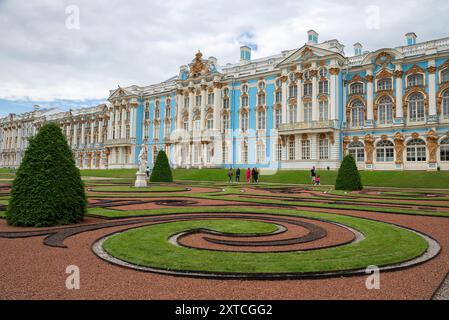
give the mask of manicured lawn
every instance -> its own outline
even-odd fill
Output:
[[[156,186],[151,186],[139,188],[137,188],[130,186],[96,186],[92,188],[92,191],[102,192],[106,192],[110,191],[115,192],[121,192],[119,191],[126,192],[165,192],[182,191],[187,189],[185,187],[169,186],[164,186],[154,185]]]
[[[207,220],[176,222],[154,225],[135,229],[115,235],[105,241],[104,246],[105,250],[112,255],[128,262],[151,267],[174,270],[209,271],[240,273],[256,273],[323,272],[363,268],[369,265],[381,266],[408,260],[420,255],[427,249],[427,242],[420,236],[407,230],[380,222],[340,215],[303,212],[288,210],[280,210],[275,214],[286,214],[305,217],[318,218],[344,224],[360,231],[366,237],[362,241],[337,247],[310,251],[266,253],[220,252],[205,250],[198,250],[175,246],[166,241],[169,237],[178,233],[198,228],[205,228],[221,232],[238,232],[257,233],[259,227],[252,222],[239,220]],[[266,211],[260,210],[261,214]]]
[[[6,212],[4,211],[0,211],[0,218],[5,218],[6,216]]]
[[[420,188],[432,188],[449,189],[449,171],[430,172],[422,171],[361,171],[361,175],[364,186],[379,187]],[[173,174],[175,180],[210,181],[227,181],[227,169],[174,169]],[[310,172],[306,170],[302,171],[298,170],[281,170],[272,175],[260,175],[260,182],[288,184],[310,184]],[[121,178],[134,178],[136,169],[114,169],[110,170],[81,170],[82,176]],[[337,171],[328,171],[324,170],[317,173],[321,176],[321,183],[324,185],[334,185],[337,175]],[[241,179],[243,182],[244,172],[242,169]]]

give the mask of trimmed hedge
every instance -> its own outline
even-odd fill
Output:
[[[351,155],[344,156],[344,158],[339,169],[338,174],[336,181],[335,188],[337,190],[345,190],[347,191],[362,190],[363,188],[359,171],[358,171],[356,163],[354,159]]]
[[[156,161],[153,168],[150,178],[150,182],[173,182],[173,178],[172,173],[166,153],[162,150],[160,150],[157,155]]]
[[[55,124],[47,124],[40,128],[38,134],[29,140],[29,146],[26,150],[12,186],[10,202],[7,209],[6,216],[9,225],[39,227],[61,225],[81,222],[87,209],[87,200],[79,171],[75,164],[72,152],[59,126]]]

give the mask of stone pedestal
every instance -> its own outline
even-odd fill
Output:
[[[135,187],[137,188],[142,187],[147,187],[147,179],[146,181],[147,176],[146,173],[137,172],[136,175]]]

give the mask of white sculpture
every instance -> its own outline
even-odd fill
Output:
[[[135,187],[147,187],[146,173],[147,167],[147,154],[148,156],[147,150],[147,146],[143,144],[142,144],[140,153],[139,153],[138,157],[139,167],[137,172],[136,175]]]

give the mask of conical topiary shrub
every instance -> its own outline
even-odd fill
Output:
[[[87,201],[82,180],[78,169],[75,164],[72,152],[67,143],[66,139],[58,125],[54,124],[48,124],[41,127],[37,135],[29,140],[29,146],[26,150],[12,186],[11,197],[6,214],[7,221],[10,225],[42,227],[74,223],[82,221],[87,205]]]
[[[150,179],[151,182],[173,182],[173,179],[171,170],[168,159],[166,153],[162,150],[158,152],[155,164],[154,164]]]
[[[351,155],[344,156],[344,158],[339,169],[338,174],[336,181],[335,188],[337,190],[345,190],[349,191],[358,190],[362,190],[363,188],[359,171],[358,171],[356,163],[354,159]]]

